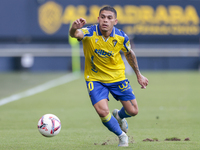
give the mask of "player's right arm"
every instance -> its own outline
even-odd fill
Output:
[[[81,28],[86,24],[86,20],[84,18],[80,18],[76,20],[72,23],[71,29],[70,27],[69,33],[71,37],[76,38],[80,40],[83,39],[84,35],[82,31],[79,29]]]

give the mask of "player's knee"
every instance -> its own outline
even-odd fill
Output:
[[[105,109],[101,109],[97,110],[98,115],[101,117],[105,117],[109,114],[109,110]]]
[[[136,111],[135,109],[134,116],[138,114],[139,110],[137,109]]]
[[[134,116],[136,116],[138,113],[138,111],[134,111],[129,115]]]
[[[139,111],[138,108],[136,108],[129,110],[128,113],[130,116],[136,116],[137,115]]]

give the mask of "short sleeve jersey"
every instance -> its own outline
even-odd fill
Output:
[[[123,61],[121,57],[120,51],[127,52],[131,50],[130,42],[128,36],[122,31],[114,27],[113,28],[112,32],[106,40],[101,33],[99,27],[99,23],[98,25],[94,25],[84,28],[81,29],[82,33],[83,31],[84,36],[82,40],[85,59],[85,69],[84,76],[86,81],[99,81],[103,83],[111,83],[121,81],[125,79],[126,79],[125,74],[125,66]]]

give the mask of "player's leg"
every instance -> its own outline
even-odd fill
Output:
[[[121,129],[118,122],[115,117],[112,116],[110,112],[108,106],[108,101],[107,99],[103,99],[101,100],[95,104],[94,103],[94,107],[96,111],[100,117],[102,121],[102,122],[108,129],[119,137],[119,145],[117,145],[121,147],[128,146],[128,137]]]
[[[108,107],[108,98],[109,90],[99,82],[86,82],[87,84],[88,89],[91,100],[94,107],[97,113],[100,117],[102,121],[102,122],[108,129],[119,137],[119,146],[128,146],[128,137],[121,129],[119,125],[117,120],[111,114]]]
[[[122,131],[117,121],[111,114],[108,107],[108,101],[107,99],[103,99],[101,100],[95,104],[94,103],[94,107],[97,113],[101,119],[102,123],[112,132],[118,136],[122,134]]]
[[[138,111],[138,108],[136,99],[128,101],[122,101],[120,100],[123,106],[121,109],[121,110],[116,109],[114,110],[113,111],[113,115],[117,120],[120,125],[121,128],[126,134],[128,130],[128,124],[125,118],[126,118],[137,115]]]
[[[128,130],[128,124],[125,118],[133,116],[137,114],[138,112],[138,108],[136,99],[132,89],[130,85],[128,80],[123,80],[125,81],[117,82],[111,86],[111,92],[115,99],[120,100],[123,106],[121,109],[122,110],[115,109],[113,112],[113,116],[117,119],[119,124],[120,124],[121,129],[125,132],[129,131]]]
[[[120,100],[120,102],[121,102],[123,106],[119,112],[118,113],[118,114],[121,119],[126,118],[137,115],[139,110],[138,107],[136,99],[134,99],[132,100],[124,101]]]

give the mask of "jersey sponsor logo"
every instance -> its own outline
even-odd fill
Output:
[[[100,50],[96,49],[95,50],[94,52],[98,54],[99,56],[103,58],[107,58],[111,56],[114,56],[114,52],[113,54],[112,51],[109,51],[107,52],[103,50],[99,49]]]

